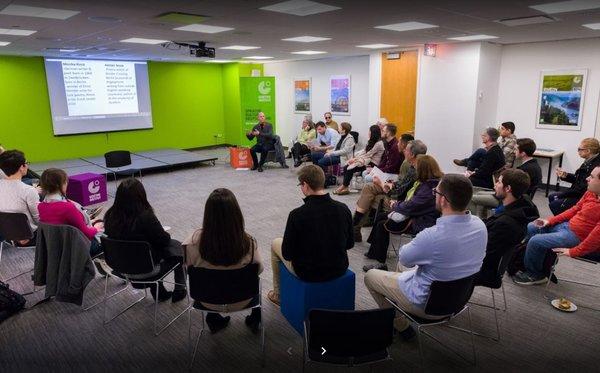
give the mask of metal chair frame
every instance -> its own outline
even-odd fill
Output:
[[[23,226],[28,233],[28,237],[13,237],[4,240],[0,242],[0,266],[2,262],[2,254],[5,249],[5,246],[14,248],[19,249],[35,249],[36,246],[17,246],[16,241],[20,239],[29,239],[33,238],[33,232],[30,227],[25,214],[21,213],[4,213],[9,214],[21,215],[25,217],[25,222]],[[7,282],[26,274],[33,272],[35,268],[31,268],[33,269],[23,271],[11,277],[5,278],[0,270],[0,281]],[[35,285],[33,285],[33,291],[22,294],[27,295],[32,294],[36,292]]]
[[[597,284],[570,279],[560,278],[560,282],[561,281],[587,286],[595,288],[600,288],[600,284]],[[545,289],[548,290],[552,277],[555,273],[556,266],[558,263],[559,257],[557,257],[554,264],[551,269],[550,276],[549,274],[548,280],[545,286]],[[585,263],[589,263],[598,266],[599,262],[592,260],[580,257],[573,257],[572,259],[580,261]],[[600,311],[600,309],[597,309],[589,307],[584,307],[596,311]],[[548,292],[547,291],[545,295],[544,293],[545,298],[550,299]]]

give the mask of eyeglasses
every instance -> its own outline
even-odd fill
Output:
[[[446,198],[447,198],[444,194],[438,191],[434,188],[433,190],[432,188],[432,193],[435,197],[436,194],[438,194],[443,197]]]
[[[579,148],[577,149],[578,151],[589,150],[587,148]]]

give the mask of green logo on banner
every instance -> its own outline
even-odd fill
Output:
[[[257,142],[254,140],[247,140],[245,134],[250,131],[258,122],[258,113],[263,112],[266,117],[266,121],[272,124],[275,132],[276,127],[275,110],[275,82],[274,77],[244,77],[240,79],[240,92],[242,116],[243,123],[242,128],[242,145],[247,146],[251,146]]]

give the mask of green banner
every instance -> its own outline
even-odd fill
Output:
[[[273,131],[276,132],[275,103],[275,77],[240,77],[240,95],[241,105],[242,127],[241,145],[246,146],[250,146],[256,144],[255,140],[250,141],[246,137],[246,133],[250,132],[253,126],[258,123],[257,117],[259,112],[263,112],[266,117],[266,121],[273,125]]]

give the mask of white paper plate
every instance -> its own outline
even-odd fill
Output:
[[[163,228],[166,232],[167,231],[171,230],[171,227],[169,226],[163,226]]]
[[[577,306],[572,302],[571,303],[571,307],[568,309],[564,309],[559,307],[559,305],[560,299],[555,299],[551,301],[551,305],[557,309],[564,312],[574,312],[577,310]]]

